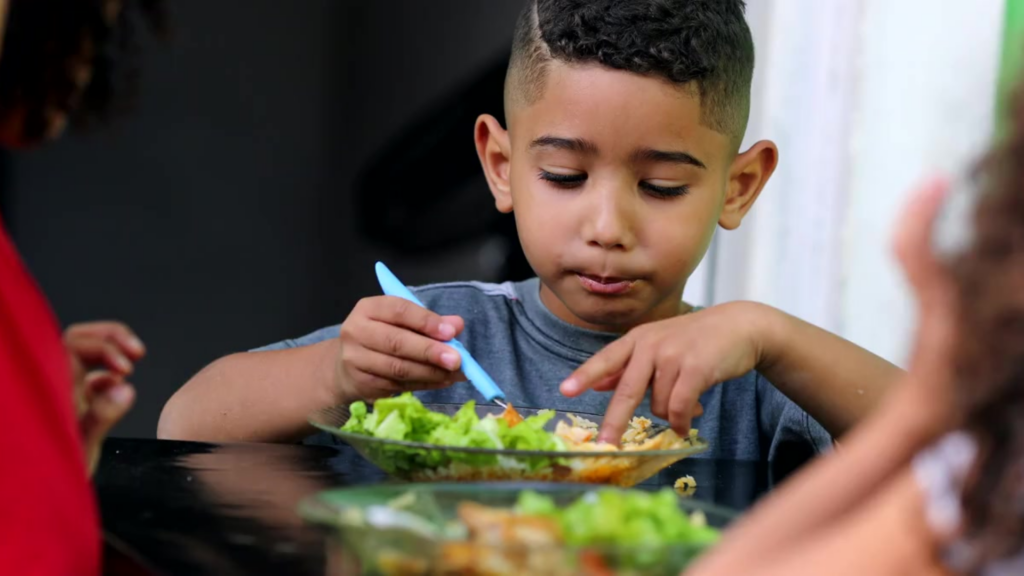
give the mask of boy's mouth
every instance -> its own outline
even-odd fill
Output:
[[[583,288],[589,292],[600,295],[621,295],[631,290],[635,284],[636,280],[612,277],[606,277],[576,272],[576,274]]]

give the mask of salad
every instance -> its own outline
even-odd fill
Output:
[[[361,536],[373,531],[379,518],[387,518],[387,530],[403,524],[431,546],[395,546],[395,538],[374,538],[375,546],[364,540],[355,552],[363,557],[361,572],[391,575],[461,574],[466,576],[515,574],[591,576],[617,574],[678,574],[692,559],[719,540],[719,530],[708,525],[706,516],[699,509],[689,514],[681,508],[678,498],[669,487],[658,492],[630,491],[607,488],[588,492],[561,506],[550,495],[522,490],[513,506],[490,506],[469,499],[457,503],[454,518],[428,512],[438,509],[431,492],[410,491],[383,505],[344,510],[345,523]]]
[[[533,411],[524,418],[511,405],[502,413],[489,412],[493,407],[482,407],[471,401],[448,413],[430,409],[410,392],[376,401],[372,409],[363,402],[352,403],[342,426],[332,429],[380,468],[399,478],[418,481],[443,480],[500,480],[521,479],[608,483],[629,486],[688,455],[702,451],[706,446],[694,429],[684,438],[644,417],[633,418],[619,446],[597,442],[598,424],[573,414],[563,415],[559,422],[553,422],[558,415],[552,410]]]
[[[492,415],[479,418],[474,400],[467,402],[452,416],[430,411],[410,392],[398,396],[379,400],[374,405],[374,412],[369,412],[365,402],[357,401],[350,406],[350,418],[340,430],[385,439],[458,447],[550,451],[565,451],[567,444],[543,428],[556,414],[552,411],[543,411],[524,419],[511,407],[498,417]],[[469,455],[465,460],[476,463],[494,463],[494,455]]]

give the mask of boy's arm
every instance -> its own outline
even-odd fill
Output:
[[[195,376],[168,401],[157,428],[159,438],[211,441],[297,441],[314,430],[306,421],[310,414],[325,407],[350,403],[356,400],[374,400],[407,391],[440,388],[465,379],[460,370],[460,354],[445,343],[459,335],[465,322],[458,316],[441,316],[401,298],[382,296],[362,299],[339,327],[326,328],[294,342],[294,348],[235,354],[218,360]]]
[[[198,373],[173,395],[164,408],[159,421],[157,435],[162,439],[222,442],[233,441],[275,442],[299,441],[314,430],[307,422],[308,416],[317,409],[347,402],[333,384],[340,344],[338,337],[314,344],[283,350],[237,353],[217,360]]]
[[[676,432],[689,431],[691,419],[698,414],[700,395],[709,388],[756,369],[781,392],[816,419],[834,438],[842,435],[875,407],[888,389],[904,372],[886,361],[845,340],[766,305],[750,302],[733,302],[637,327],[586,361],[560,387],[564,395],[577,396],[587,389],[614,391],[603,422],[600,439],[616,443],[650,388],[652,414],[668,420]]]
[[[902,372],[887,362],[836,336],[777,311],[770,323],[757,366],[773,384],[813,416],[835,436],[841,434],[876,405]],[[941,179],[919,189],[901,216],[897,226],[896,253],[919,302],[917,336],[911,364],[916,374],[906,382],[931,390],[916,399],[929,406],[944,402],[946,406],[934,413],[948,412],[953,402],[949,397],[950,375],[953,371],[950,363],[956,331],[957,293],[948,269],[933,253],[933,225],[943,204],[946,186]]]
[[[870,413],[905,372],[889,362],[838,336],[773,308],[761,304],[743,303],[752,308],[747,318],[759,318],[758,357],[757,370],[785,395],[806,411],[834,437],[840,437]]]

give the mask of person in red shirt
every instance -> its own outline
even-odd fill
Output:
[[[136,393],[126,379],[146,349],[131,329],[115,321],[72,325],[61,335],[56,318],[19,257],[0,220],[0,427],[0,457],[4,462],[0,476],[0,573],[26,575],[98,575],[101,545],[98,513],[89,479],[106,433],[129,409]],[[0,144],[9,148],[26,148],[57,137],[70,122],[90,123],[108,118],[121,104],[114,98],[125,70],[123,55],[132,52],[129,27],[137,8],[154,24],[161,24],[159,3],[155,0],[0,0],[0,32],[4,36],[0,57]]]

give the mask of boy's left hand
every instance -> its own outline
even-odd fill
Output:
[[[618,444],[636,410],[644,398],[648,387],[652,388],[651,409],[654,415],[668,420],[673,430],[682,435],[688,434],[692,418],[701,414],[700,395],[712,386],[747,373],[758,365],[763,356],[763,336],[768,328],[767,321],[774,309],[752,302],[736,302],[716,306],[693,313],[639,326],[595,355],[575,371],[561,386],[561,393],[574,398],[587,390],[613,391],[598,441]]]

